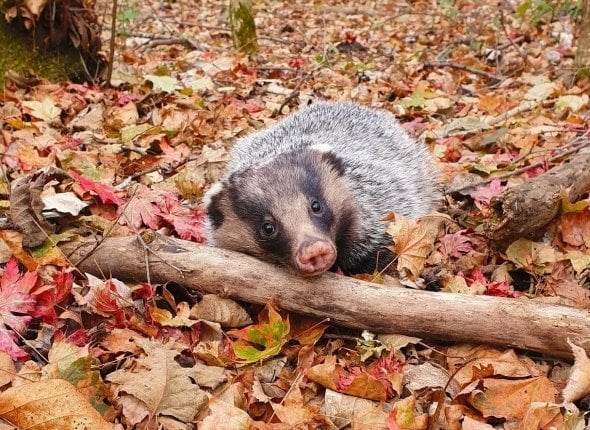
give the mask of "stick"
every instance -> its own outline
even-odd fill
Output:
[[[152,281],[156,283],[172,282],[206,293],[217,294],[252,303],[264,304],[272,301],[285,310],[322,319],[329,318],[334,324],[384,333],[397,333],[439,340],[462,342],[488,343],[536,351],[559,357],[572,357],[571,351],[566,342],[567,337],[590,352],[590,314],[583,310],[526,299],[515,299],[430,292],[410,289],[386,287],[330,273],[314,278],[304,278],[249,256],[159,235],[155,235],[153,240],[147,244],[153,252],[149,253]],[[78,266],[80,270],[97,275],[107,273],[117,278],[145,282],[144,247],[135,237],[106,238],[92,255]],[[71,258],[75,265],[95,246],[95,240],[59,244],[65,253],[73,252]],[[172,268],[161,260],[173,261],[182,272]]]

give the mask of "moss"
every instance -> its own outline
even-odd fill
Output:
[[[20,74],[27,74],[31,71],[36,75],[52,81],[75,80],[83,76],[84,68],[80,59],[80,55],[74,48],[66,47],[59,47],[50,51],[38,46],[35,50],[31,35],[17,27],[19,25],[10,25],[5,22],[4,18],[0,16],[0,86],[4,85],[6,71],[12,70]]]

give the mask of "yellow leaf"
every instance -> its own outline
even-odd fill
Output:
[[[388,225],[387,232],[393,237],[394,245],[389,249],[397,255],[397,270],[410,279],[415,280],[423,271],[427,256],[431,253],[434,248],[434,241],[436,238],[441,220],[434,218],[424,218],[418,221],[408,219],[396,214],[395,220]]]
[[[75,387],[63,379],[50,379],[11,388],[0,394],[0,418],[20,428],[72,429],[77,428],[83,428],[101,430],[114,429],[113,425],[104,420],[101,416]]]

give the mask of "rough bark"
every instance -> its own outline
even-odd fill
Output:
[[[509,188],[493,198],[491,202],[493,216],[484,226],[486,235],[493,240],[500,241],[535,235],[539,230],[545,226],[558,214],[561,203],[561,190],[565,189],[568,193],[570,201],[575,201],[584,193],[590,189],[590,152],[576,154],[570,161],[518,186]]]
[[[576,69],[579,74],[589,76],[590,74],[590,0],[582,0],[580,6],[581,13],[579,25],[579,34],[575,62]]]
[[[107,238],[96,250],[94,241],[67,243],[59,246],[80,270],[99,276],[112,276],[120,279],[146,281],[148,272],[152,283],[174,282],[199,291],[227,296],[247,302],[263,304],[272,301],[285,310],[322,319],[327,318],[334,324],[384,333],[398,333],[436,340],[487,343],[537,351],[553,356],[571,357],[571,351],[566,342],[567,337],[590,352],[590,315],[587,311],[525,299],[512,299],[420,291],[402,288],[385,287],[329,273],[315,278],[302,278],[246,255],[158,235],[154,235],[150,239],[143,239],[151,251],[146,253],[143,243],[136,237]]]

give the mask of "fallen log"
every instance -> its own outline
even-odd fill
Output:
[[[334,324],[381,333],[397,333],[437,340],[464,342],[487,343],[535,351],[558,357],[571,357],[571,351],[566,342],[567,337],[590,352],[590,313],[583,310],[526,299],[514,299],[431,292],[383,286],[329,273],[315,278],[303,278],[246,255],[155,234],[150,239],[134,237],[117,237],[105,239],[97,248],[94,240],[67,243],[58,245],[79,270],[96,275],[143,282],[149,277],[153,283],[173,282],[205,293],[212,293],[252,303],[264,304],[272,301],[285,310],[322,319],[327,318]]]
[[[559,212],[562,197],[561,190],[565,189],[568,194],[570,201],[574,202],[590,189],[590,153],[582,152],[573,157],[570,161],[539,176],[531,179],[518,186],[509,188],[491,199],[492,218],[483,225],[486,236],[493,240],[501,241],[534,235],[549,223]]]

